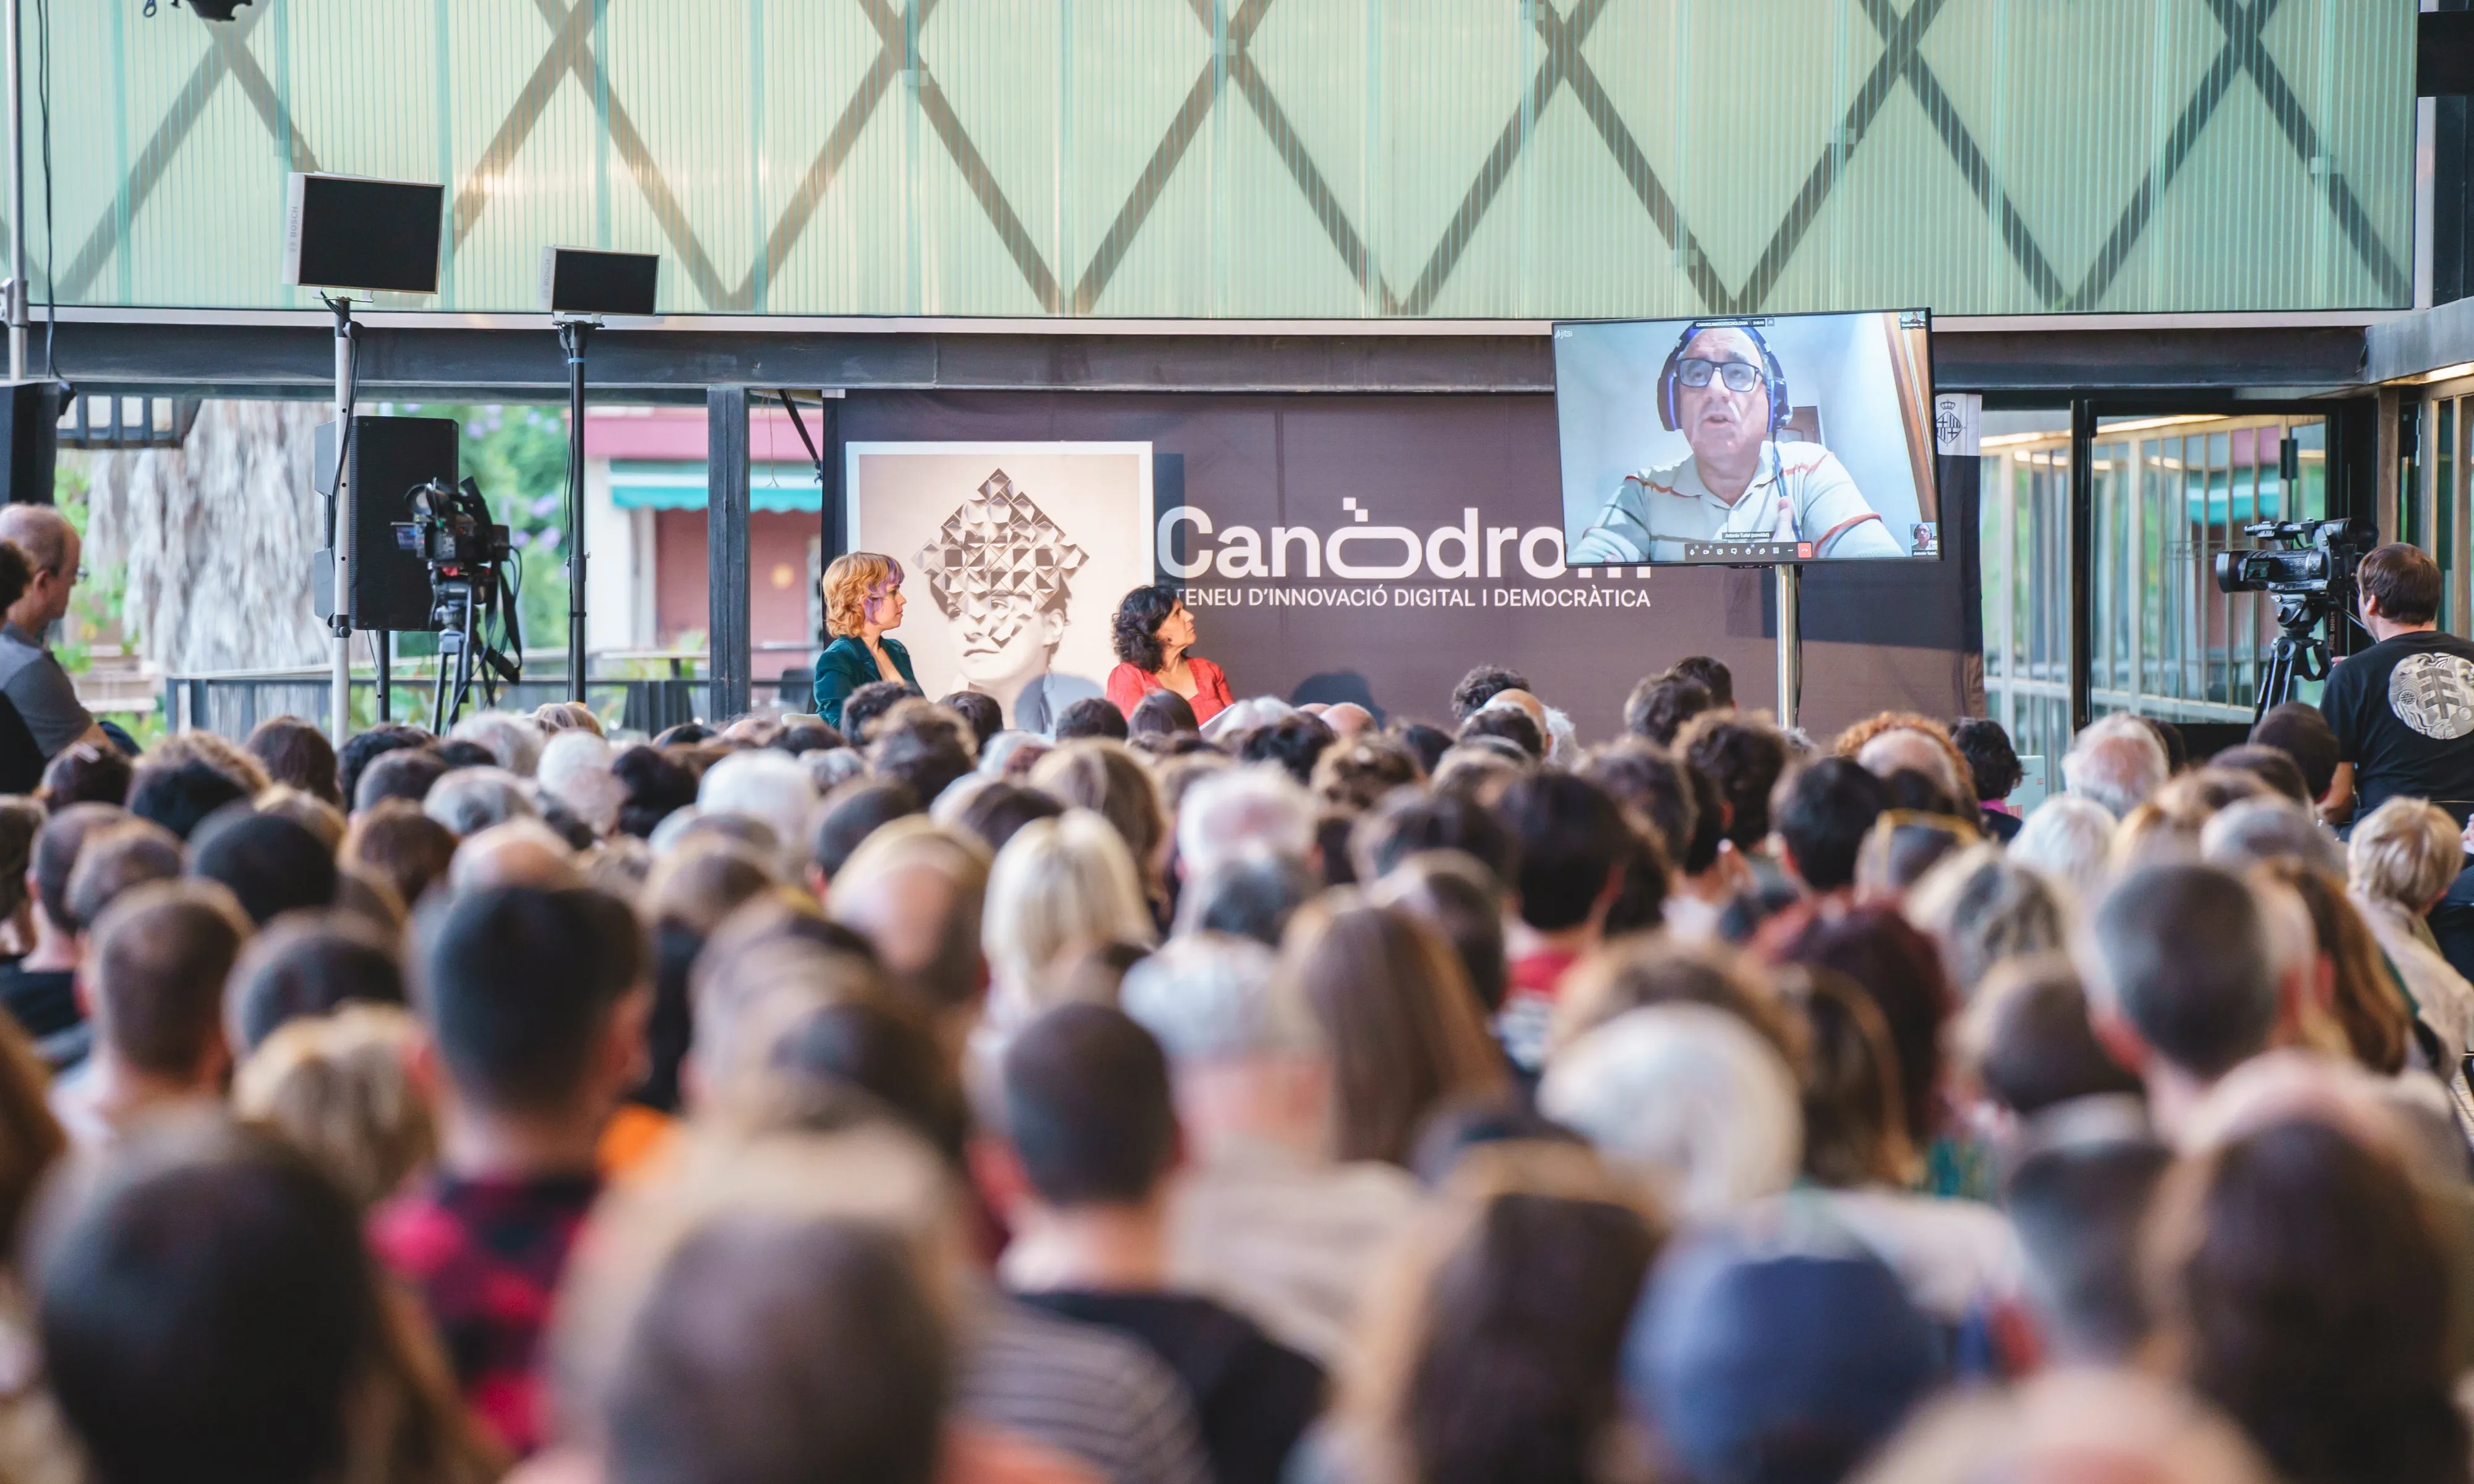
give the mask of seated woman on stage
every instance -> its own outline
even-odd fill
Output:
[[[920,689],[906,647],[885,634],[901,624],[905,604],[900,589],[905,572],[898,562],[883,554],[860,552],[837,557],[828,567],[821,581],[826,628],[833,639],[817,658],[813,689],[814,711],[830,726],[840,727],[843,703],[859,687],[881,680],[900,682],[916,694]]]
[[[1129,717],[1146,694],[1164,688],[1190,702],[1198,725],[1205,723],[1234,701],[1224,672],[1211,661],[1189,654],[1197,636],[1195,624],[1176,588],[1164,585],[1136,587],[1122,600],[1113,624],[1113,647],[1121,661],[1108,676],[1106,697]]]

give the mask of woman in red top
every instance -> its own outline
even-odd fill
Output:
[[[1189,654],[1197,636],[1195,624],[1176,588],[1163,585],[1134,588],[1121,603],[1113,623],[1113,647],[1121,661],[1110,674],[1106,685],[1107,698],[1129,717],[1146,693],[1165,688],[1188,700],[1199,724],[1205,723],[1234,702],[1225,675],[1212,661]]]

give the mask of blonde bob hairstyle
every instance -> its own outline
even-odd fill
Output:
[[[234,1113],[294,1145],[326,1171],[365,1209],[386,1197],[436,1155],[437,1128],[413,1068],[423,1035],[419,1021],[400,1005],[348,1004],[332,1014],[297,1019],[280,1027],[242,1064],[231,1085]]]
[[[1084,954],[1116,943],[1149,946],[1156,936],[1136,865],[1117,829],[1094,810],[1077,807],[1055,819],[1034,821],[1021,828],[997,854],[989,877],[982,930],[983,944],[994,984],[991,1016],[1005,1024],[1019,1024],[1053,1007],[1059,998],[1059,976]]]
[[[2461,831],[2449,813],[2422,800],[2398,796],[2384,802],[2355,827],[2347,849],[2351,888],[2372,898],[2393,902],[2417,915],[2427,912],[2448,886],[2462,866]]]
[[[885,590],[903,581],[905,571],[899,562],[889,556],[868,552],[853,552],[834,559],[820,581],[828,636],[856,636],[861,633],[871,601],[882,597]]]

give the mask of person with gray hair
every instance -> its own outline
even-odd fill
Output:
[[[1277,765],[1256,765],[1225,770],[1197,781],[1179,801],[1176,834],[1180,867],[1185,880],[1198,880],[1221,865],[1258,850],[1303,861],[1311,859],[1315,845],[1315,806],[1310,794]]]
[[[2119,713],[2102,718],[2079,733],[2061,761],[2067,793],[2098,803],[2120,820],[2165,784],[2171,774],[2170,759],[2151,728],[2136,717]]]
[[[1297,713],[1297,708],[1273,697],[1255,697],[1240,701],[1223,710],[1201,729],[1205,740],[1215,742],[1274,723]]]
[[[1291,917],[1322,885],[1306,861],[1265,850],[1221,863],[1200,878],[1189,878],[1177,903],[1176,934],[1218,932],[1248,938],[1276,948]]]
[[[0,692],[14,706],[46,759],[82,741],[110,745],[99,723],[79,700],[70,678],[48,645],[47,632],[66,614],[81,569],[82,539],[66,517],[49,504],[14,503],[0,507],[0,539],[17,547],[26,559],[31,576],[0,622]]]
[[[1918,773],[1933,781],[1959,808],[1964,809],[1976,802],[1972,778],[1963,778],[1952,758],[1950,748],[1931,734],[1906,727],[1892,727],[1868,739],[1855,755],[1857,764],[1884,780],[1903,771]]]
[[[2380,946],[2404,982],[2420,1019],[2440,1041],[2443,1071],[2474,1046],[2474,986],[2437,949],[2424,919],[2456,878],[2462,860],[2462,840],[2452,815],[2419,799],[2397,797],[2388,800],[2354,826],[2348,848],[2349,894]]]
[[[523,780],[508,770],[496,767],[475,767],[457,770],[439,779],[423,802],[424,813],[463,838],[512,819],[538,817],[540,812]]]
[[[799,759],[821,798],[841,784],[867,774],[866,755],[858,750],[845,746],[836,748],[813,750],[801,755]]]
[[[1583,1135],[1610,1163],[1649,1181],[1666,1207],[1686,1222],[1717,1221],[1788,1189],[1797,1178],[1805,1141],[1796,1076],[1771,1044],[1732,1013],[1702,1004],[1666,1002],[1626,1011],[1583,1034],[1552,1055],[1538,1093],[1539,1112]]]
[[[2065,795],[2049,799],[2029,814],[2008,850],[2009,859],[2038,871],[2084,901],[2092,901],[2103,883],[2116,817],[2102,805],[2086,799]]]
[[[1962,1000],[1972,1001],[1989,972],[2005,960],[2062,948],[2065,939],[2064,912],[2055,889],[2040,873],[2004,856],[1998,846],[1975,846],[1941,860],[1909,889],[1904,911],[1911,922],[1934,940]]]
[[[2277,928],[2244,878],[2213,865],[2176,863],[2149,866],[2118,879],[2097,906],[2075,948],[2097,1024],[2127,1034],[2108,1038],[2147,1083],[2151,1118],[2170,1143],[2214,1084],[2238,1065],[2268,1049],[2278,1021],[2282,979]]]
[[[1033,766],[1056,746],[1052,740],[1036,732],[1008,730],[996,732],[982,743],[979,752],[977,769],[982,776],[1018,782],[1025,780]]]
[[[598,836],[606,839],[617,831],[618,813],[626,799],[626,786],[618,779],[613,768],[614,750],[600,734],[578,726],[560,729],[544,746],[537,770],[537,782],[542,793],[563,804]]]
[[[448,887],[454,893],[502,887],[524,886],[555,891],[586,886],[572,850],[558,833],[538,818],[521,817],[491,826],[466,839],[451,858]]]
[[[696,802],[702,815],[730,814],[748,816],[769,826],[785,856],[781,865],[794,878],[803,863],[807,822],[819,798],[813,779],[799,759],[776,751],[762,749],[739,752],[718,761],[703,775]]]
[[[2289,859],[2342,880],[2348,872],[2343,847],[2304,807],[2282,797],[2246,800],[2233,803],[2210,819],[2200,833],[2200,852],[2204,860],[2238,872],[2270,860]]]
[[[1375,1263],[1420,1209],[1420,1191],[1407,1171],[1377,1161],[1334,1162],[1327,1152],[1334,1093],[1331,1059],[1317,1017],[1298,986],[1275,974],[1273,950],[1251,940],[1206,932],[1176,938],[1128,971],[1120,993],[1123,1009],[1155,1037],[1170,1059],[1174,1094],[1189,1163],[1172,1200],[1169,1268],[1175,1286],[1205,1293],[1254,1320],[1282,1342],[1328,1365],[1345,1352],[1359,1301],[1375,1276]]]
[[[453,739],[471,741],[486,749],[498,766],[523,779],[535,777],[545,743],[544,730],[530,718],[498,711],[482,711],[461,721],[449,732]]]

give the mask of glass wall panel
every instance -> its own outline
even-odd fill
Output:
[[[2250,716],[2264,661],[2276,636],[2273,604],[2258,593],[2220,593],[2213,571],[2218,555],[2257,545],[2244,529],[2261,521],[2323,518],[2328,509],[2326,423],[2317,418],[2191,416],[2104,419],[2092,451],[2092,702],[2097,714],[2122,711],[2191,722],[2242,721]],[[1988,710],[2011,729],[2020,752],[2057,755],[2067,748],[2070,670],[2069,439],[2066,426],[1986,437],[1983,523]],[[2290,440],[2297,476],[2289,483],[2283,471]]]
[[[663,312],[891,316],[1560,319],[1928,304],[1949,315],[2341,309],[2413,302],[2415,8],[2404,0],[1015,0],[792,3],[782,0],[259,0],[214,26],[155,0],[61,0],[24,9],[52,86],[25,88],[23,127],[50,184],[27,194],[38,285],[64,303],[313,309],[315,299],[279,281],[287,172],[321,170],[443,184],[440,292],[387,307],[529,313],[539,248],[551,242],[659,253]]]
[[[2469,511],[2468,498],[2474,491],[2474,396],[2462,382],[2434,389],[2435,394],[2419,410],[2412,457],[2399,483],[2398,538],[2431,554],[2442,572],[2439,627],[2460,636],[2474,634],[2474,511]],[[2316,468],[2324,472],[2324,455],[2307,443],[2303,450],[2306,480]]]

